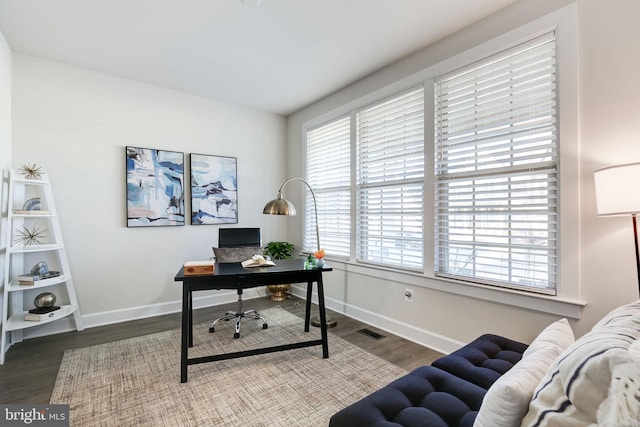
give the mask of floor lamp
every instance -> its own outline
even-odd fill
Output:
[[[638,243],[637,221],[636,216],[640,211],[640,192],[638,188],[640,185],[640,163],[634,163],[609,167],[594,171],[595,188],[597,204],[597,211],[599,216],[611,216],[630,215],[632,218],[635,248],[636,264],[638,279],[639,295],[640,293],[640,255]]]
[[[284,181],[278,190],[277,197],[266,204],[262,214],[296,216],[296,209],[293,203],[283,198],[282,191],[287,184],[292,181],[300,181],[308,188],[311,193],[314,205],[315,221],[317,250],[321,249],[320,244],[316,197],[310,185],[304,180],[301,178],[293,177]],[[337,325],[337,321],[327,316],[326,321],[327,327],[330,328]],[[311,321],[312,325],[317,327],[321,325],[320,321],[318,317],[314,317]]]

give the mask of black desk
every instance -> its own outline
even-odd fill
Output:
[[[181,371],[181,383],[187,382],[187,369],[188,365],[210,362],[311,346],[322,345],[323,357],[328,358],[328,342],[322,273],[333,269],[325,265],[322,269],[304,269],[304,259],[275,260],[276,266],[263,267],[243,268],[240,263],[222,263],[216,264],[214,274],[186,276],[182,267],[173,280],[183,282],[182,303]],[[285,283],[307,283],[305,321],[304,331],[309,333],[312,289],[313,281],[317,282],[319,313],[321,326],[321,339],[237,352],[200,357],[188,359],[188,348],[193,346],[192,292],[201,290],[247,288]]]

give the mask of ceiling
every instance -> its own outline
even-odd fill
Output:
[[[517,0],[54,0],[0,0],[0,30],[13,51],[36,56],[96,71],[283,115],[287,115],[504,7]]]

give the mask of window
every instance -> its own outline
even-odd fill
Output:
[[[318,218],[320,233],[320,245],[332,256],[349,256],[350,248],[351,217],[350,208],[350,184],[351,180],[350,155],[351,150],[350,137],[350,117],[348,116],[307,131],[307,181],[313,190],[317,200]],[[304,251],[313,251],[317,249],[314,209],[312,198],[308,192],[305,201],[305,224],[303,242]]]
[[[357,260],[396,267],[421,270],[423,266],[423,248],[424,244],[423,225],[424,148],[424,91],[423,86],[367,107],[356,113],[356,140]]]
[[[340,118],[350,122],[350,240],[344,232],[346,259],[329,258],[332,265],[348,273],[355,286],[366,286],[371,277],[394,283],[394,289],[407,285],[579,319],[585,302],[580,298],[579,147],[578,21],[576,4],[571,4],[488,40],[480,38],[475,46],[406,74],[404,66],[388,70],[399,75],[397,80],[371,79],[364,85],[355,85],[292,117],[291,130],[303,128],[304,132],[294,132],[293,144],[306,146],[308,131]],[[422,87],[423,135],[422,188],[417,191],[419,178],[408,173],[405,186],[400,176],[392,177],[393,155],[400,159],[411,150],[394,152],[390,137],[388,147],[369,145],[375,131],[368,118],[409,94]],[[311,216],[305,222],[307,235],[315,223]],[[382,288],[379,298],[386,298],[393,291]],[[384,87],[375,86],[377,80],[388,82]],[[306,173],[306,161],[316,161],[309,155],[302,168]],[[320,239],[325,240],[322,219]],[[416,209],[408,203],[419,199]],[[330,165],[338,158],[332,155]],[[320,155],[327,157],[327,148]]]
[[[422,86],[351,113],[347,116],[309,130],[306,135],[307,145],[307,178],[317,198],[321,244],[330,256],[352,257],[351,237],[353,225],[355,221],[356,261],[415,270],[423,269],[424,117],[424,90]],[[316,247],[315,222],[313,215],[313,200],[307,196],[304,236],[304,249],[310,250]],[[352,200],[356,200],[355,206],[356,216],[352,222]],[[351,142],[352,121],[355,129],[355,142]],[[351,169],[354,154],[356,170]]]
[[[555,34],[549,33],[472,65],[435,79],[435,165],[436,183],[435,206],[436,275],[482,283],[555,294],[557,272],[558,190]]]

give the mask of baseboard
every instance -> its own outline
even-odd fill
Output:
[[[181,311],[182,304],[180,300],[170,302],[126,308],[124,309],[82,315],[83,322],[85,328],[90,328],[152,317],[179,312]],[[24,330],[23,339],[27,339],[76,330],[73,323],[73,316],[68,316],[70,317],[38,327]],[[194,296],[193,301],[193,308],[195,309],[235,302],[237,299],[237,293],[232,290],[225,292],[221,291],[211,295],[201,296]],[[242,296],[245,301],[254,298],[264,297],[264,293],[260,293],[259,288],[245,289]]]
[[[330,298],[324,298],[327,308],[395,335],[446,354],[456,350],[465,344],[440,335],[358,307]],[[179,312],[181,311],[181,300],[163,303],[133,307],[117,310],[82,315],[85,328],[90,328]],[[24,334],[23,339],[33,338],[76,330],[71,316],[64,319],[34,328],[23,330]],[[237,300],[237,294],[233,291],[227,291],[199,297],[194,296],[192,305],[195,309],[230,303]],[[258,287],[244,290],[243,299],[249,300],[254,298],[265,297]],[[302,299],[306,299],[306,290],[304,286],[292,285],[290,293]],[[312,298],[313,302],[317,303],[317,294],[313,293]]]
[[[465,343],[450,339],[446,337],[399,321],[337,300],[325,297],[325,303],[327,308],[367,324],[442,353],[448,354],[462,347]],[[303,299],[306,299],[306,287],[302,286],[293,285],[290,292],[294,295]],[[312,301],[317,303],[317,293],[312,294]]]

